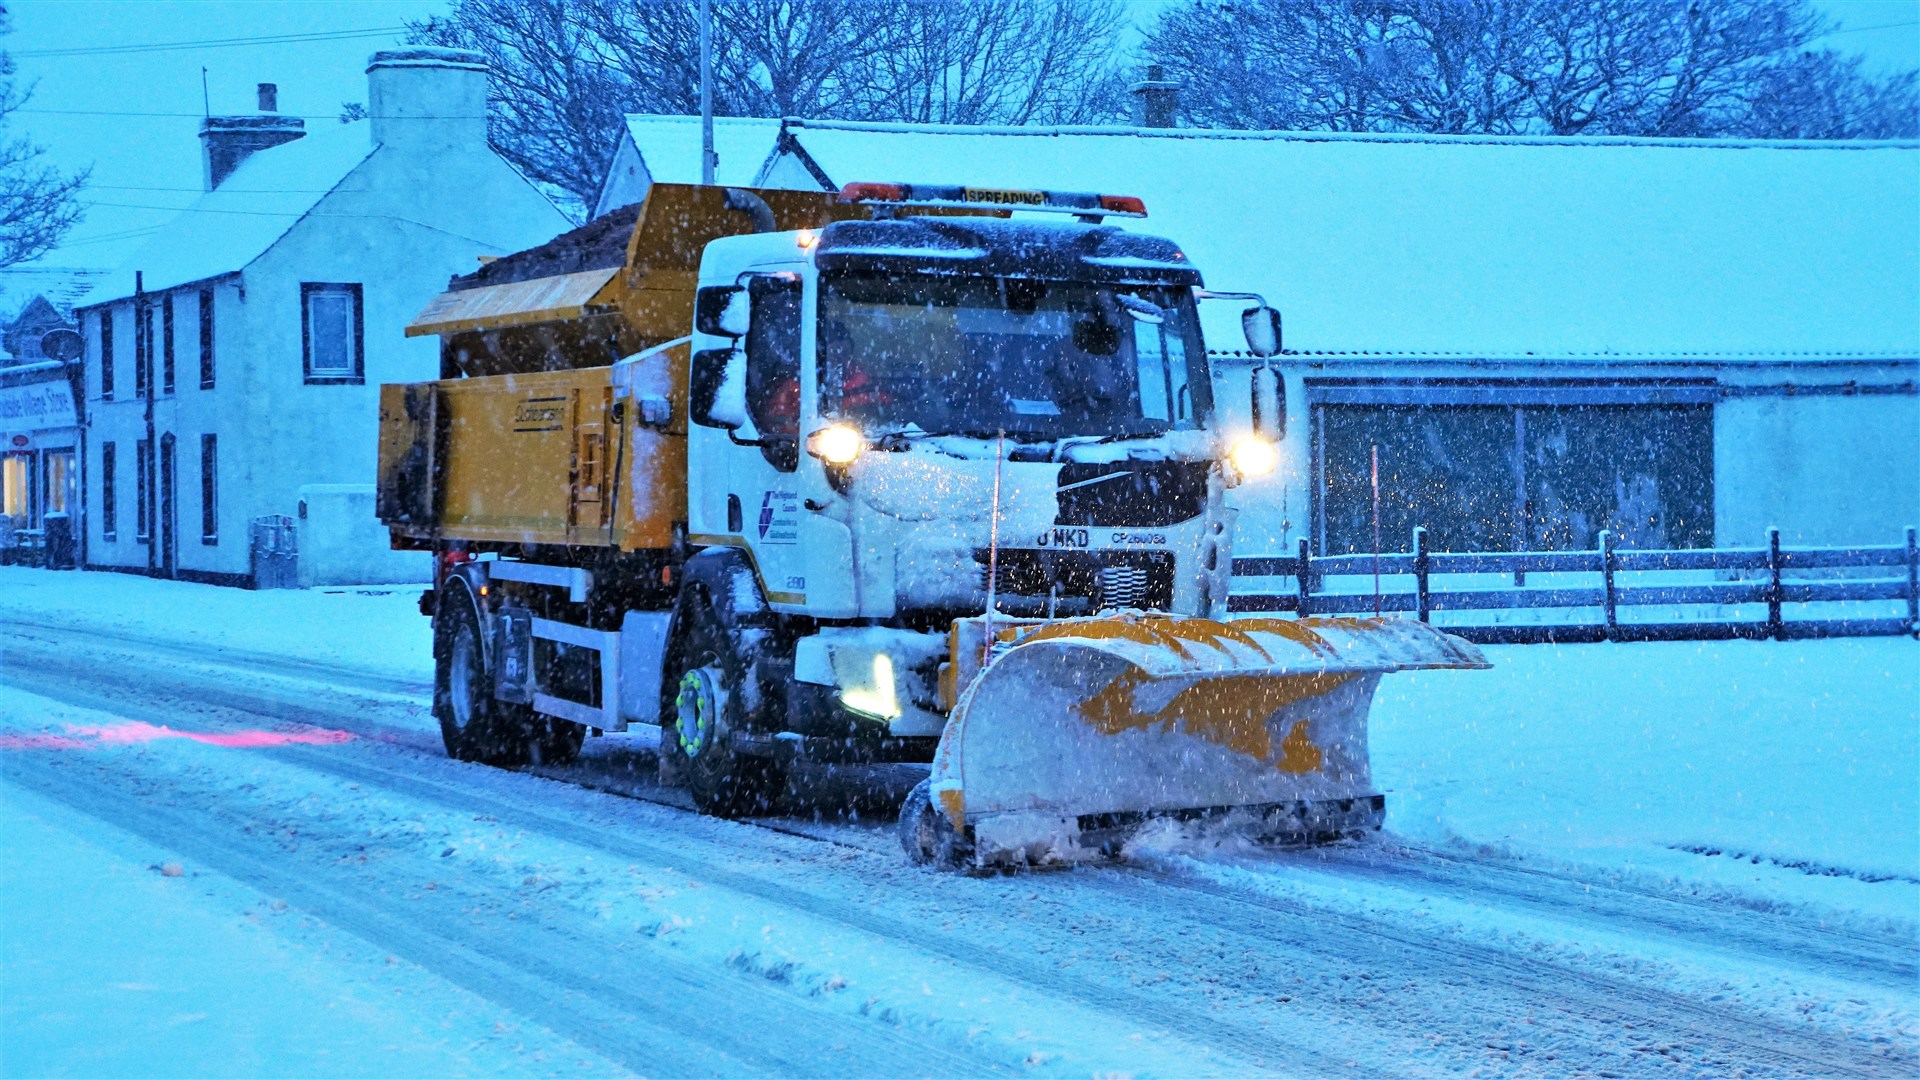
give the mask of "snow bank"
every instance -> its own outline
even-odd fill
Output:
[[[18,567],[0,567],[0,627],[37,622],[131,634],[156,640],[292,657],[430,685],[432,675],[430,621],[418,612],[421,586],[323,588],[259,592],[101,572],[57,572]]]
[[[1904,637],[1791,643],[1735,642],[1487,647],[1492,672],[1415,672],[1382,680],[1371,731],[1375,780],[1389,795],[1387,830],[1417,841],[1654,877],[1766,902],[1847,910],[1912,926],[1920,904],[1920,645]]]

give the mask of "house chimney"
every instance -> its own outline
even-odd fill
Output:
[[[1139,126],[1155,128],[1171,128],[1176,126],[1180,83],[1166,79],[1163,65],[1147,66],[1144,80],[1133,85],[1130,89],[1136,100],[1135,118]]]
[[[487,67],[483,55],[467,50],[419,46],[374,53],[368,65],[370,138],[375,145],[427,150],[486,147]]]
[[[277,115],[277,86],[272,83],[260,83],[257,88],[260,113],[255,115],[210,116],[203,120],[199,137],[203,140],[204,181],[206,191],[214,190],[249,157],[258,151],[293,141],[304,136],[304,119]]]

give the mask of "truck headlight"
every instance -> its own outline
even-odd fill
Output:
[[[1269,474],[1277,468],[1279,457],[1277,449],[1271,442],[1257,435],[1250,434],[1242,436],[1233,443],[1228,454],[1228,460],[1240,477],[1245,479]]]
[[[836,424],[813,432],[807,439],[807,451],[830,465],[848,465],[855,461],[865,449],[865,439],[859,430],[848,424]]]

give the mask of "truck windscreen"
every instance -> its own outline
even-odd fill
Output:
[[[1212,406],[1205,356],[1191,292],[1185,287],[1067,282],[998,277],[841,275],[823,278],[818,326],[822,415],[852,420],[870,435],[916,428],[932,434],[1024,435],[1046,438],[1086,435],[1145,435],[1205,425]]]

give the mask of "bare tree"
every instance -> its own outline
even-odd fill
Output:
[[[885,45],[885,5],[855,0],[714,0],[712,46],[716,112],[726,116],[837,116],[856,110],[862,67]],[[604,62],[621,73],[642,111],[685,114],[698,109],[698,4],[687,0],[586,0],[579,13],[602,43]]]
[[[1124,111],[1119,58],[1123,11],[1109,0],[712,0],[715,109],[717,115],[988,124],[1075,123],[1113,118]],[[698,3],[693,0],[458,0],[449,14],[411,25],[415,42],[477,49],[486,55],[494,71],[489,130],[494,146],[529,175],[570,195],[576,211],[591,204],[611,158],[622,113],[690,114],[698,109]]]
[[[1901,101],[1911,100],[1910,80],[1873,81],[1832,54],[1803,53],[1806,45],[1832,28],[1806,0],[1307,0],[1190,0],[1166,12],[1148,34],[1145,53],[1186,83],[1185,112],[1189,121],[1213,126],[1456,133],[1623,134],[1664,136],[1777,135],[1901,130]]]
[[[1121,72],[1116,61],[1125,16],[1110,0],[1057,0],[1049,3],[1009,2],[1002,0],[897,0],[876,6],[884,17],[881,47],[862,68],[867,92],[860,111],[870,118],[959,125],[1054,123],[1088,123],[1112,119],[1124,112]]]
[[[1541,46],[1531,72],[1522,76],[1532,88],[1535,113],[1552,134],[1627,134],[1669,136],[1711,136],[1729,131],[1742,109],[1743,95],[1778,55],[1801,47],[1832,27],[1826,19],[1801,0],[1718,0],[1714,4],[1675,0],[1566,0],[1537,6],[1532,21],[1541,29]]]
[[[8,135],[12,115],[30,99],[31,87],[20,87],[15,80],[16,68],[10,55],[0,50],[0,269],[33,259],[52,250],[83,215],[77,195],[88,177],[86,170],[68,174],[44,162],[44,149],[25,137]],[[10,17],[4,6],[0,6],[0,35],[11,31]]]
[[[1797,53],[1768,67],[1748,90],[1744,114],[1733,126],[1737,134],[1768,138],[1831,139],[1841,138],[1906,139],[1920,138],[1920,73],[1909,71],[1879,80],[1863,73],[1861,59],[1826,50]]]

